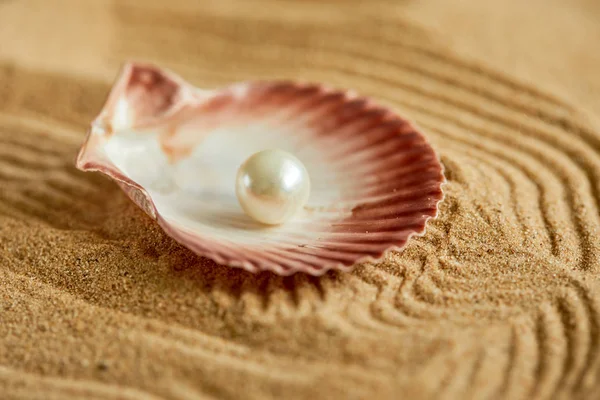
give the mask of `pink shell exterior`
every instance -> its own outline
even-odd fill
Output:
[[[115,84],[100,115],[95,119],[77,158],[77,168],[86,171],[99,171],[114,179],[131,199],[156,221],[168,235],[197,254],[232,267],[240,267],[252,272],[267,270],[283,275],[301,272],[319,275],[330,269],[348,270],[358,263],[380,259],[388,250],[401,250],[413,235],[423,234],[428,220],[437,215],[438,205],[443,198],[442,185],[445,181],[438,157],[422,133],[411,123],[385,108],[348,92],[327,88],[321,85],[279,81],[244,82],[214,91],[199,90],[174,74],[151,65],[132,63],[125,66]],[[317,182],[310,195],[319,201],[308,204],[306,221],[302,217],[289,227],[266,235],[264,242],[234,238],[256,238],[262,232],[241,216],[230,223],[231,239],[199,229],[195,231],[162,215],[149,191],[116,165],[105,148],[112,138],[124,132],[158,131],[157,141],[171,163],[177,163],[186,158],[211,130],[228,124],[241,130],[257,121],[265,121],[295,136],[298,146],[318,149],[325,167],[339,172],[332,175],[331,185],[339,187],[340,201],[328,200],[328,181]],[[128,111],[126,117],[118,116],[120,106]]]

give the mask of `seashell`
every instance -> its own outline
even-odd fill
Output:
[[[287,81],[260,81],[239,83],[214,91],[195,88],[173,73],[148,64],[131,63],[124,66],[99,116],[94,120],[76,161],[77,168],[86,171],[99,171],[114,179],[131,199],[158,223],[168,235],[194,252],[222,264],[255,272],[266,270],[285,275],[300,271],[317,276],[330,269],[348,270],[358,263],[380,259],[388,250],[400,250],[413,235],[423,235],[428,220],[437,215],[444,179],[442,167],[436,154],[424,136],[414,125],[388,109],[349,92],[328,88],[322,85]],[[236,199],[235,186],[237,168],[251,155],[267,148],[278,148],[296,155],[305,165],[311,180],[311,193],[306,207],[289,222],[275,226],[263,226],[246,216]]]

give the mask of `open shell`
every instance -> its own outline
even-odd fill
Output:
[[[319,275],[332,268],[347,270],[357,263],[380,258],[386,251],[403,247],[412,235],[424,233],[427,220],[436,215],[443,196],[441,188],[444,179],[441,165],[432,147],[414,125],[389,110],[356,95],[315,84],[275,81],[244,82],[214,91],[197,89],[174,74],[151,65],[132,63],[123,68],[100,114],[94,121],[77,158],[77,168],[86,171],[99,171],[114,179],[135,203],[159,223],[166,233],[196,253],[222,264],[252,271],[269,270],[286,275],[299,271]],[[279,148],[294,154],[304,163],[311,177],[311,196],[305,209],[294,220],[279,226],[262,226],[246,216],[237,202],[235,191],[235,175],[240,164],[253,153],[268,148]]]

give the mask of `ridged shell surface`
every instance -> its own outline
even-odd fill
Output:
[[[442,197],[443,172],[438,157],[424,136],[414,125],[388,109],[356,95],[317,84],[276,81],[243,82],[218,90],[203,90],[193,87],[174,74],[151,65],[131,63],[123,68],[100,115],[94,120],[77,160],[77,167],[83,170],[103,172],[115,180],[135,203],[159,223],[166,233],[196,253],[222,264],[254,271],[268,270],[285,275],[300,271],[318,276],[331,268],[347,270],[357,263],[380,258],[387,250],[400,250],[413,235],[424,233],[427,220],[435,216]],[[245,216],[234,193],[237,168],[252,154],[271,147],[291,152],[305,164],[311,178],[311,192],[307,207],[292,220],[279,226],[264,226]]]

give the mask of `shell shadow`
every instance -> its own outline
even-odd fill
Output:
[[[163,262],[167,264],[167,273],[171,276],[191,282],[196,289],[205,292],[219,291],[238,301],[245,294],[251,294],[259,298],[264,310],[269,306],[273,292],[284,291],[288,299],[296,306],[301,302],[299,292],[309,290],[316,295],[312,297],[317,301],[325,301],[327,281],[339,281],[343,273],[336,271],[329,271],[323,275],[318,277],[300,273],[289,276],[281,276],[269,271],[254,273],[238,268],[234,268],[218,264],[211,260],[197,255],[186,248],[176,243],[172,243],[167,252],[162,254],[157,253],[167,249],[147,248],[146,254],[161,258]]]

